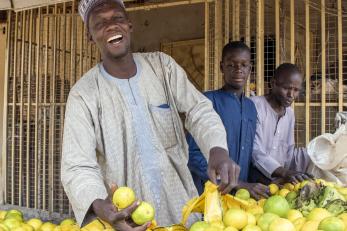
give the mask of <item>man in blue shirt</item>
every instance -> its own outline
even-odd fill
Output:
[[[227,132],[227,140],[230,158],[236,162],[241,168],[239,179],[239,185],[235,188],[244,188],[248,190],[255,199],[268,196],[267,192],[268,188],[264,185],[255,183],[247,183],[250,164],[251,164],[253,145],[256,130],[257,112],[254,103],[248,98],[244,96],[244,88],[251,70],[251,54],[250,49],[247,45],[240,41],[235,41],[227,44],[223,49],[220,67],[223,74],[225,84],[221,89],[213,91],[206,92],[205,96],[211,100],[215,111],[219,114]],[[188,166],[192,174],[196,186],[200,194],[203,192],[204,183],[208,180],[207,162],[191,135],[189,133],[186,138],[189,145],[189,159]]]

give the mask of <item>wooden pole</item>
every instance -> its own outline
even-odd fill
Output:
[[[310,0],[305,0],[305,47],[306,45],[305,54],[305,61],[306,71],[305,75],[306,79],[306,87],[305,106],[305,140],[306,146],[307,146],[310,140],[310,93],[311,95],[310,88],[310,37]]]
[[[36,33],[36,41],[37,45],[36,58],[36,79],[35,86],[36,84],[36,89],[35,96],[36,94],[35,104],[36,102],[35,109],[35,154],[34,161],[35,169],[34,176],[35,180],[34,185],[34,208],[38,210],[38,173],[39,175],[38,168],[38,151],[39,147],[38,142],[38,123],[39,105],[38,107],[40,96],[40,84],[41,70],[40,66],[41,40],[41,33]],[[41,21],[43,20],[42,17],[41,13],[42,9],[40,7],[38,10],[37,28],[39,29],[35,31],[42,31],[42,26]]]
[[[322,88],[322,92],[321,99],[322,103],[321,122],[321,134],[325,133],[326,117],[326,45],[325,47],[326,41],[326,37],[325,28],[326,30],[325,23],[325,0],[321,0],[321,48],[322,52],[321,59],[321,67],[322,71],[321,76],[322,85],[321,83]]]
[[[210,45],[210,38],[209,40],[210,35],[209,33],[210,27],[209,22],[210,24],[210,20],[209,13],[210,15],[209,6],[209,2],[206,0],[205,3],[205,58],[204,63],[205,61],[204,69],[205,73],[204,74],[204,91],[206,91],[210,89],[209,72],[210,72],[209,65],[210,59],[209,55],[210,55],[209,49]]]
[[[295,64],[295,2],[294,0],[290,0],[290,59],[291,63]]]
[[[2,175],[3,179],[2,183],[3,183],[4,196],[3,200],[6,204],[8,200],[7,195],[8,187],[7,180],[7,164],[8,140],[7,142],[8,136],[8,110],[8,99],[9,81],[11,74],[12,74],[10,70],[16,69],[14,67],[10,68],[10,53],[11,43],[12,21],[12,11],[8,11],[7,26],[6,54],[5,61],[5,70],[4,93],[4,105],[5,105],[3,113],[3,133],[2,152],[1,157],[2,155]],[[14,75],[11,76],[14,77]]]
[[[264,0],[257,0],[257,40],[256,47],[257,45],[256,54],[257,52],[256,57],[257,61],[256,65],[257,73],[257,81],[256,83],[257,95],[263,95],[264,91],[264,80],[263,82],[264,76]]]
[[[280,60],[281,55],[280,54],[280,0],[275,0],[275,33],[276,39],[275,43],[276,49],[275,47],[276,53],[276,67],[278,67],[279,66],[281,61]]]
[[[342,24],[342,2],[341,0],[337,0],[338,16],[338,62],[338,80],[339,78],[338,84],[339,82],[338,89],[338,102],[339,104],[338,109],[340,112],[343,111],[343,50],[342,46],[343,42],[342,37],[343,37]]]

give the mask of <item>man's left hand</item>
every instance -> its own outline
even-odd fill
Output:
[[[208,165],[208,174],[210,179],[213,183],[218,184],[217,180],[217,176],[220,176],[219,191],[223,194],[227,194],[238,184],[238,180],[240,172],[240,168],[235,162],[231,160],[228,153],[225,149],[219,147],[215,147],[210,150],[210,155]]]

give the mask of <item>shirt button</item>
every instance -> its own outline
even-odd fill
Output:
[[[242,146],[242,150],[244,150],[244,146]]]

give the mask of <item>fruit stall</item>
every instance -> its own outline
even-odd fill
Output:
[[[195,87],[202,91],[221,88],[223,82],[219,64],[223,45],[230,40],[244,40],[252,49],[252,72],[245,91],[247,95],[262,95],[268,91],[270,79],[273,75],[275,67],[284,62],[296,63],[305,76],[303,91],[293,107],[296,116],[295,139],[297,146],[306,147],[312,139],[326,133],[335,133],[335,114],[347,109],[347,0],[124,0],[134,26],[133,51],[162,51],[172,56],[184,68]],[[78,0],[0,0],[0,205],[0,230],[80,230],[73,218],[73,212],[60,181],[60,159],[66,101],[70,89],[80,77],[100,60],[100,54],[94,45],[88,42],[85,29],[77,10]],[[297,184],[269,185],[272,198],[255,201],[243,190],[232,196],[220,196],[210,184],[200,198],[192,198],[182,210],[182,223],[172,227],[161,228],[153,219],[151,228],[160,231],[182,231],[190,227],[184,227],[185,219],[192,213],[201,213],[205,220],[189,228],[195,231],[267,230],[271,231],[302,230],[347,230],[347,216],[344,212],[347,208],[345,185],[320,179],[313,182],[301,182]],[[86,230],[111,230],[111,226],[100,220],[95,220]]]

